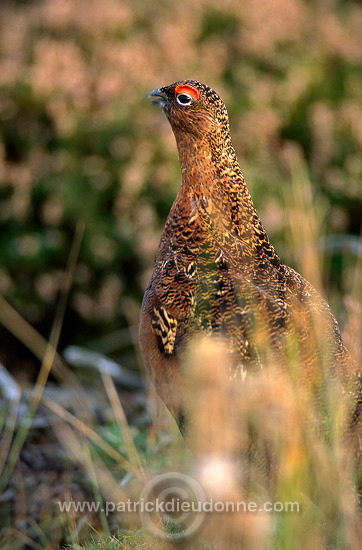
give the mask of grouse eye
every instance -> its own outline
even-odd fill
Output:
[[[177,101],[181,106],[190,105],[192,100],[192,99],[191,95],[184,93],[182,93],[177,95]]]

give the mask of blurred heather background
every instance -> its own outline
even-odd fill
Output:
[[[341,295],[349,293],[361,221],[362,177],[362,10],[360,2],[330,0],[305,2],[301,0],[237,1],[187,0],[179,2],[136,0],[63,0],[25,1],[1,1],[0,48],[0,292],[29,322],[48,338],[77,220],[85,220],[86,228],[62,332],[61,346],[84,343],[137,323],[137,310],[151,268],[161,228],[179,185],[180,175],[173,135],[161,112],[151,106],[147,96],[151,89],[184,78],[196,78],[215,88],[224,99],[230,113],[233,141],[255,203],[271,238],[284,261],[295,264],[299,252],[288,247],[288,223],[284,212],[286,187],[290,184],[290,158],[298,157],[308,165],[317,217],[327,239],[317,244],[324,263],[324,285],[337,315],[343,324],[344,306]],[[26,353],[5,329],[0,328],[1,356],[12,371]]]
[[[72,344],[103,353],[130,369],[142,368],[137,357],[137,329],[139,305],[151,271],[161,229],[179,186],[180,174],[174,137],[162,112],[151,104],[147,94],[154,88],[185,78],[199,79],[219,91],[228,108],[234,145],[259,214],[279,255],[321,289],[339,320],[352,353],[358,353],[361,310],[358,303],[361,290],[362,138],[362,4],[356,0],[247,0],[184,0],[180,2],[137,0],[1,0],[0,13],[0,361],[13,376],[11,380],[1,371],[1,425],[4,429],[0,453],[1,489],[1,526],[10,538],[9,549],[20,548],[26,533],[28,548],[53,548],[67,540],[75,541],[83,528],[88,536],[95,527],[107,533],[105,518],[78,517],[60,518],[54,502],[60,499],[89,500],[94,493],[94,474],[88,457],[100,464],[90,440],[107,454],[105,461],[116,481],[106,485],[114,488],[128,469],[117,454],[133,456],[132,436],[143,463],[154,469],[172,459],[167,438],[158,446],[140,384],[117,386],[132,434],[127,440],[125,423],[113,422],[117,404],[110,406],[102,383],[94,369],[86,382],[77,374],[91,402],[85,420],[101,437],[104,445],[55,403],[84,417],[80,399],[69,399],[69,387],[61,388],[51,376],[46,386],[46,411],[40,410],[29,434],[28,397],[39,370],[45,347],[30,327],[34,328],[48,341],[54,324],[62,329],[58,348],[61,354]],[[85,230],[71,284],[64,320],[59,307],[72,245],[84,224]],[[44,377],[37,387],[38,396],[43,392]],[[290,536],[294,546],[294,524],[290,523]],[[49,408],[57,416],[57,423],[49,418]],[[326,487],[334,476],[326,470]]]

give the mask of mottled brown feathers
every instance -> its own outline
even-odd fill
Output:
[[[167,219],[156,256],[153,273],[143,300],[140,328],[140,342],[145,364],[161,396],[177,419],[179,415],[180,388],[182,384],[181,361],[186,345],[192,336],[203,333],[223,338],[227,343],[230,355],[228,362],[233,374],[267,366],[269,362],[276,362],[287,369],[286,347],[293,345],[304,369],[312,373],[315,364],[322,359],[327,363],[329,371],[347,373],[351,367],[351,360],[341,338],[337,323],[326,303],[305,279],[288,266],[283,265],[270,242],[247,189],[231,142],[227,112],[224,104],[216,92],[200,82],[188,80],[154,90],[150,96],[162,106],[176,138],[182,177],[181,187]],[[190,86],[196,93],[186,93]]]

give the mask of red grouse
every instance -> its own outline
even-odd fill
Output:
[[[312,286],[297,272],[282,263],[270,242],[249,194],[232,145],[226,107],[216,92],[198,81],[186,80],[156,89],[150,95],[154,102],[162,106],[176,138],[182,176],[181,187],[167,219],[156,256],[154,270],[143,300],[140,325],[140,343],[145,365],[159,394],[183,430],[184,418],[180,397],[182,382],[182,358],[189,340],[201,332],[226,340],[230,354],[228,363],[237,375],[265,367],[272,362],[288,368],[288,351],[292,347],[307,377],[314,379],[313,370],[320,364],[324,364],[333,377],[350,378],[353,363],[343,343],[337,323],[327,304]]]

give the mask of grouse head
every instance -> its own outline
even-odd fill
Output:
[[[163,109],[168,119],[177,139],[180,134],[184,135],[190,135],[198,139],[208,136],[212,136],[219,139],[225,144],[229,138],[229,127],[227,110],[223,102],[217,93],[212,89],[206,85],[198,81],[192,80],[184,80],[153,90],[150,95],[154,103],[159,104]]]

